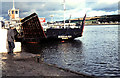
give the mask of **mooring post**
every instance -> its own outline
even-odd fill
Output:
[[[36,60],[39,64],[40,60],[40,55],[39,53],[36,57]]]

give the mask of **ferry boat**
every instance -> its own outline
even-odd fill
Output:
[[[54,27],[54,25],[51,27],[46,28],[44,32],[44,28],[42,27],[37,14],[35,13],[32,14],[26,17],[22,20],[21,19],[23,29],[24,41],[31,42],[38,42],[44,40],[70,40],[78,37],[82,37],[85,23],[86,13],[82,21],[82,24],[78,23],[80,24],[75,24],[75,26],[73,26],[74,28],[71,27],[69,23],[69,26],[66,26],[65,19],[65,0],[64,1],[64,26],[59,26],[55,27],[57,26]]]

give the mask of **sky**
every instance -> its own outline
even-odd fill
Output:
[[[85,13],[87,14],[87,17],[97,16],[106,15],[111,15],[118,14],[119,10],[119,8],[118,4],[120,3],[119,0],[65,0],[66,10],[65,13],[65,19],[69,19],[71,15],[71,19],[77,18],[84,17]],[[15,0],[13,1],[15,1],[15,8],[20,9],[20,17],[23,18],[35,12],[36,13],[37,13],[39,17],[45,17],[46,19],[46,21],[51,21],[52,17],[49,16],[51,15],[55,16],[53,18],[54,21],[62,21],[64,16],[64,12],[63,9],[64,11],[63,2],[64,0]],[[12,9],[12,2],[13,0],[5,0],[1,0],[0,3],[1,5],[2,3],[2,8],[0,8],[0,11],[2,11],[2,15],[4,18],[8,18],[8,17],[7,13],[9,9]]]

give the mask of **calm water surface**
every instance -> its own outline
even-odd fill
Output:
[[[118,51],[118,26],[116,25],[104,25],[100,26],[85,26],[85,28],[84,32],[83,37],[77,38],[76,39],[72,41],[60,42],[52,42],[44,44],[26,44],[22,47],[24,51],[29,52],[40,54],[41,54],[41,57],[44,58],[44,62],[51,64],[55,64],[60,67],[65,68],[82,73],[90,75],[101,76],[120,76],[120,55]]]

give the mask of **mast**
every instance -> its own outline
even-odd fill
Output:
[[[14,0],[13,1],[13,9],[15,9],[14,2]]]
[[[70,26],[70,22],[71,16],[70,14],[69,20],[69,24]]]
[[[64,29],[65,27],[65,11],[66,9],[65,4],[65,0],[64,0],[63,4],[64,8]]]

